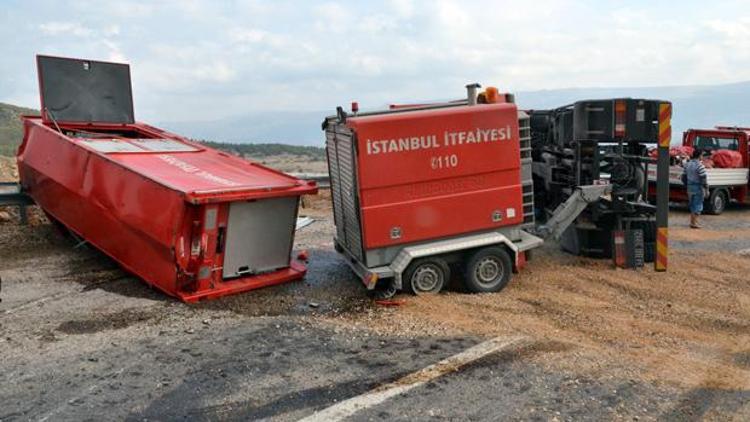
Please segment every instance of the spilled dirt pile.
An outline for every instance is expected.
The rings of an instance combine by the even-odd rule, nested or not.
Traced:
[[[571,346],[559,352],[559,358],[549,361],[549,355],[541,357],[543,364],[574,372],[671,383],[683,386],[740,389],[750,388],[750,279],[750,257],[736,251],[671,250],[669,273],[656,273],[649,267],[639,271],[613,269],[609,261],[580,258],[563,254],[551,243],[537,253],[526,269],[515,276],[508,288],[498,294],[470,295],[455,291],[433,296],[404,296],[405,305],[395,308],[371,308],[365,313],[332,317],[333,322],[368,327],[379,333],[403,336],[434,335],[527,335],[541,340],[561,342]],[[686,229],[674,228],[676,238],[697,237]],[[709,240],[714,240],[718,233],[730,238],[735,230],[713,230]]]

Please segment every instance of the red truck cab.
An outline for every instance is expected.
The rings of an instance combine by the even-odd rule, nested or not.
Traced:
[[[748,170],[750,166],[748,139],[750,135],[750,128],[718,126],[713,129],[690,129],[684,132],[682,145],[700,149],[709,152],[720,150],[730,150],[739,152],[742,157],[742,168],[707,168],[709,192],[704,209],[706,213],[718,215],[722,213],[730,202],[734,201],[743,204],[748,202]],[[687,192],[680,179],[682,172],[681,162],[670,167],[670,200],[676,202],[687,202]]]

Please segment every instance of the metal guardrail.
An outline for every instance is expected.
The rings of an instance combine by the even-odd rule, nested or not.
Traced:
[[[289,173],[293,177],[305,180],[315,181],[318,185],[319,188],[327,189],[330,188],[330,179],[328,174],[322,173]]]
[[[20,217],[22,225],[28,222],[27,206],[34,204],[33,200],[23,192],[19,184],[14,182],[0,182],[0,206],[18,206]]]

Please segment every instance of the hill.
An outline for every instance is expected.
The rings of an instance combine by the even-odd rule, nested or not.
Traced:
[[[618,97],[653,98],[672,101],[674,105],[673,128],[674,142],[679,142],[681,132],[688,128],[707,128],[718,124],[750,126],[750,81],[732,84],[658,87],[610,88],[579,88],[516,92],[518,106],[525,109],[538,109],[559,107],[580,100]],[[212,121],[167,122],[160,125],[193,138],[212,139],[243,143],[256,141],[323,146],[324,138],[320,125],[325,116],[332,114],[337,104],[331,104],[330,109],[317,111],[254,112]],[[429,101],[431,98],[411,98],[404,101]],[[384,104],[376,104],[366,108],[385,108]],[[399,102],[399,98],[393,100]]]
[[[205,141],[200,142],[214,148],[242,156],[260,159],[274,156],[285,155],[303,157],[312,160],[325,160],[326,156],[325,149],[320,147],[312,146],[294,145],[275,143],[246,144]]]
[[[611,88],[578,88],[516,92],[518,106],[525,109],[541,109],[562,106],[578,100],[617,97],[654,98],[669,100],[674,104],[673,128],[674,142],[679,142],[681,132],[688,128],[706,128],[719,124],[745,126],[750,126],[750,81],[731,84],[660,87]],[[320,125],[324,117],[334,112],[335,104],[329,110],[313,111],[296,111],[252,112],[212,121],[193,120],[177,122],[160,122],[156,125],[195,139],[207,139],[240,144],[250,144],[254,142],[265,142],[260,146],[240,151],[237,146],[226,146],[234,149],[239,154],[253,157],[274,155],[274,151],[285,154],[322,157],[322,150],[314,153],[309,150],[282,151],[277,144],[315,146],[323,146],[324,138]],[[17,115],[25,113],[37,113],[33,110],[0,103],[0,155],[12,155],[21,137],[21,125]],[[383,104],[369,108],[383,108]]]
[[[325,116],[332,114],[332,111],[291,111],[253,112],[212,121],[201,121],[197,120],[173,122],[158,122],[158,126],[195,139],[205,139],[220,140],[224,142],[241,143],[259,142],[322,146],[324,137],[321,128],[321,124]]]
[[[517,93],[517,101],[520,106],[526,108],[551,108],[571,103],[578,100],[602,98],[626,97],[670,100],[673,104],[673,142],[680,142],[682,131],[691,128],[709,128],[717,125],[750,126],[750,81],[731,84],[659,87],[567,89],[526,92]]]
[[[326,173],[328,169],[326,159],[326,153],[324,148],[313,146],[307,146],[280,144],[248,144],[224,143],[205,141],[199,141],[209,146],[262,164],[280,171],[295,173]]]
[[[201,141],[212,147],[242,156],[260,159],[268,157],[284,155],[298,157],[312,161],[325,161],[325,150],[319,147],[272,143],[248,144],[241,144],[206,141]],[[0,156],[14,156],[23,136],[23,126],[19,116],[26,114],[37,115],[39,111],[0,102]]]
[[[0,103],[0,156],[10,156],[15,155],[16,149],[22,140],[23,134],[23,127],[19,116],[25,114],[40,114],[35,110],[3,103]]]

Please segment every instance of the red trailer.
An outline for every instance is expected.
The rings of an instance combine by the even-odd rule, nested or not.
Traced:
[[[683,133],[682,146],[701,149],[709,153],[721,150],[737,151],[742,158],[742,164],[740,168],[707,168],[707,181],[709,188],[709,192],[704,209],[706,213],[717,215],[722,213],[732,200],[742,204],[750,202],[749,194],[750,150],[750,128],[718,126],[714,129],[689,129]],[[670,168],[670,202],[688,202],[686,189],[681,180],[683,169],[681,162],[673,162]],[[651,193],[654,194],[653,183],[655,175],[652,170],[649,175],[651,182]]]
[[[389,295],[402,288],[417,293],[433,293],[439,291],[450,278],[451,267],[460,267],[467,288],[474,292],[498,291],[508,283],[512,272],[524,266],[528,250],[541,244],[543,240],[522,230],[533,226],[533,194],[528,116],[511,102],[501,101],[491,104],[472,104],[476,97],[470,89],[468,102],[396,107],[382,111],[349,115],[340,109],[337,115],[327,118],[324,123],[336,229],[335,246],[370,290],[382,285],[382,295]]]
[[[316,193],[315,185],[190,141],[180,136],[134,120],[129,70],[127,65],[84,60],[37,56],[41,95],[42,117],[24,116],[24,140],[18,151],[18,166],[22,187],[51,218],[113,258],[125,268],[166,293],[187,302],[216,297],[302,278],[306,271],[305,265],[291,258],[299,195]]]

